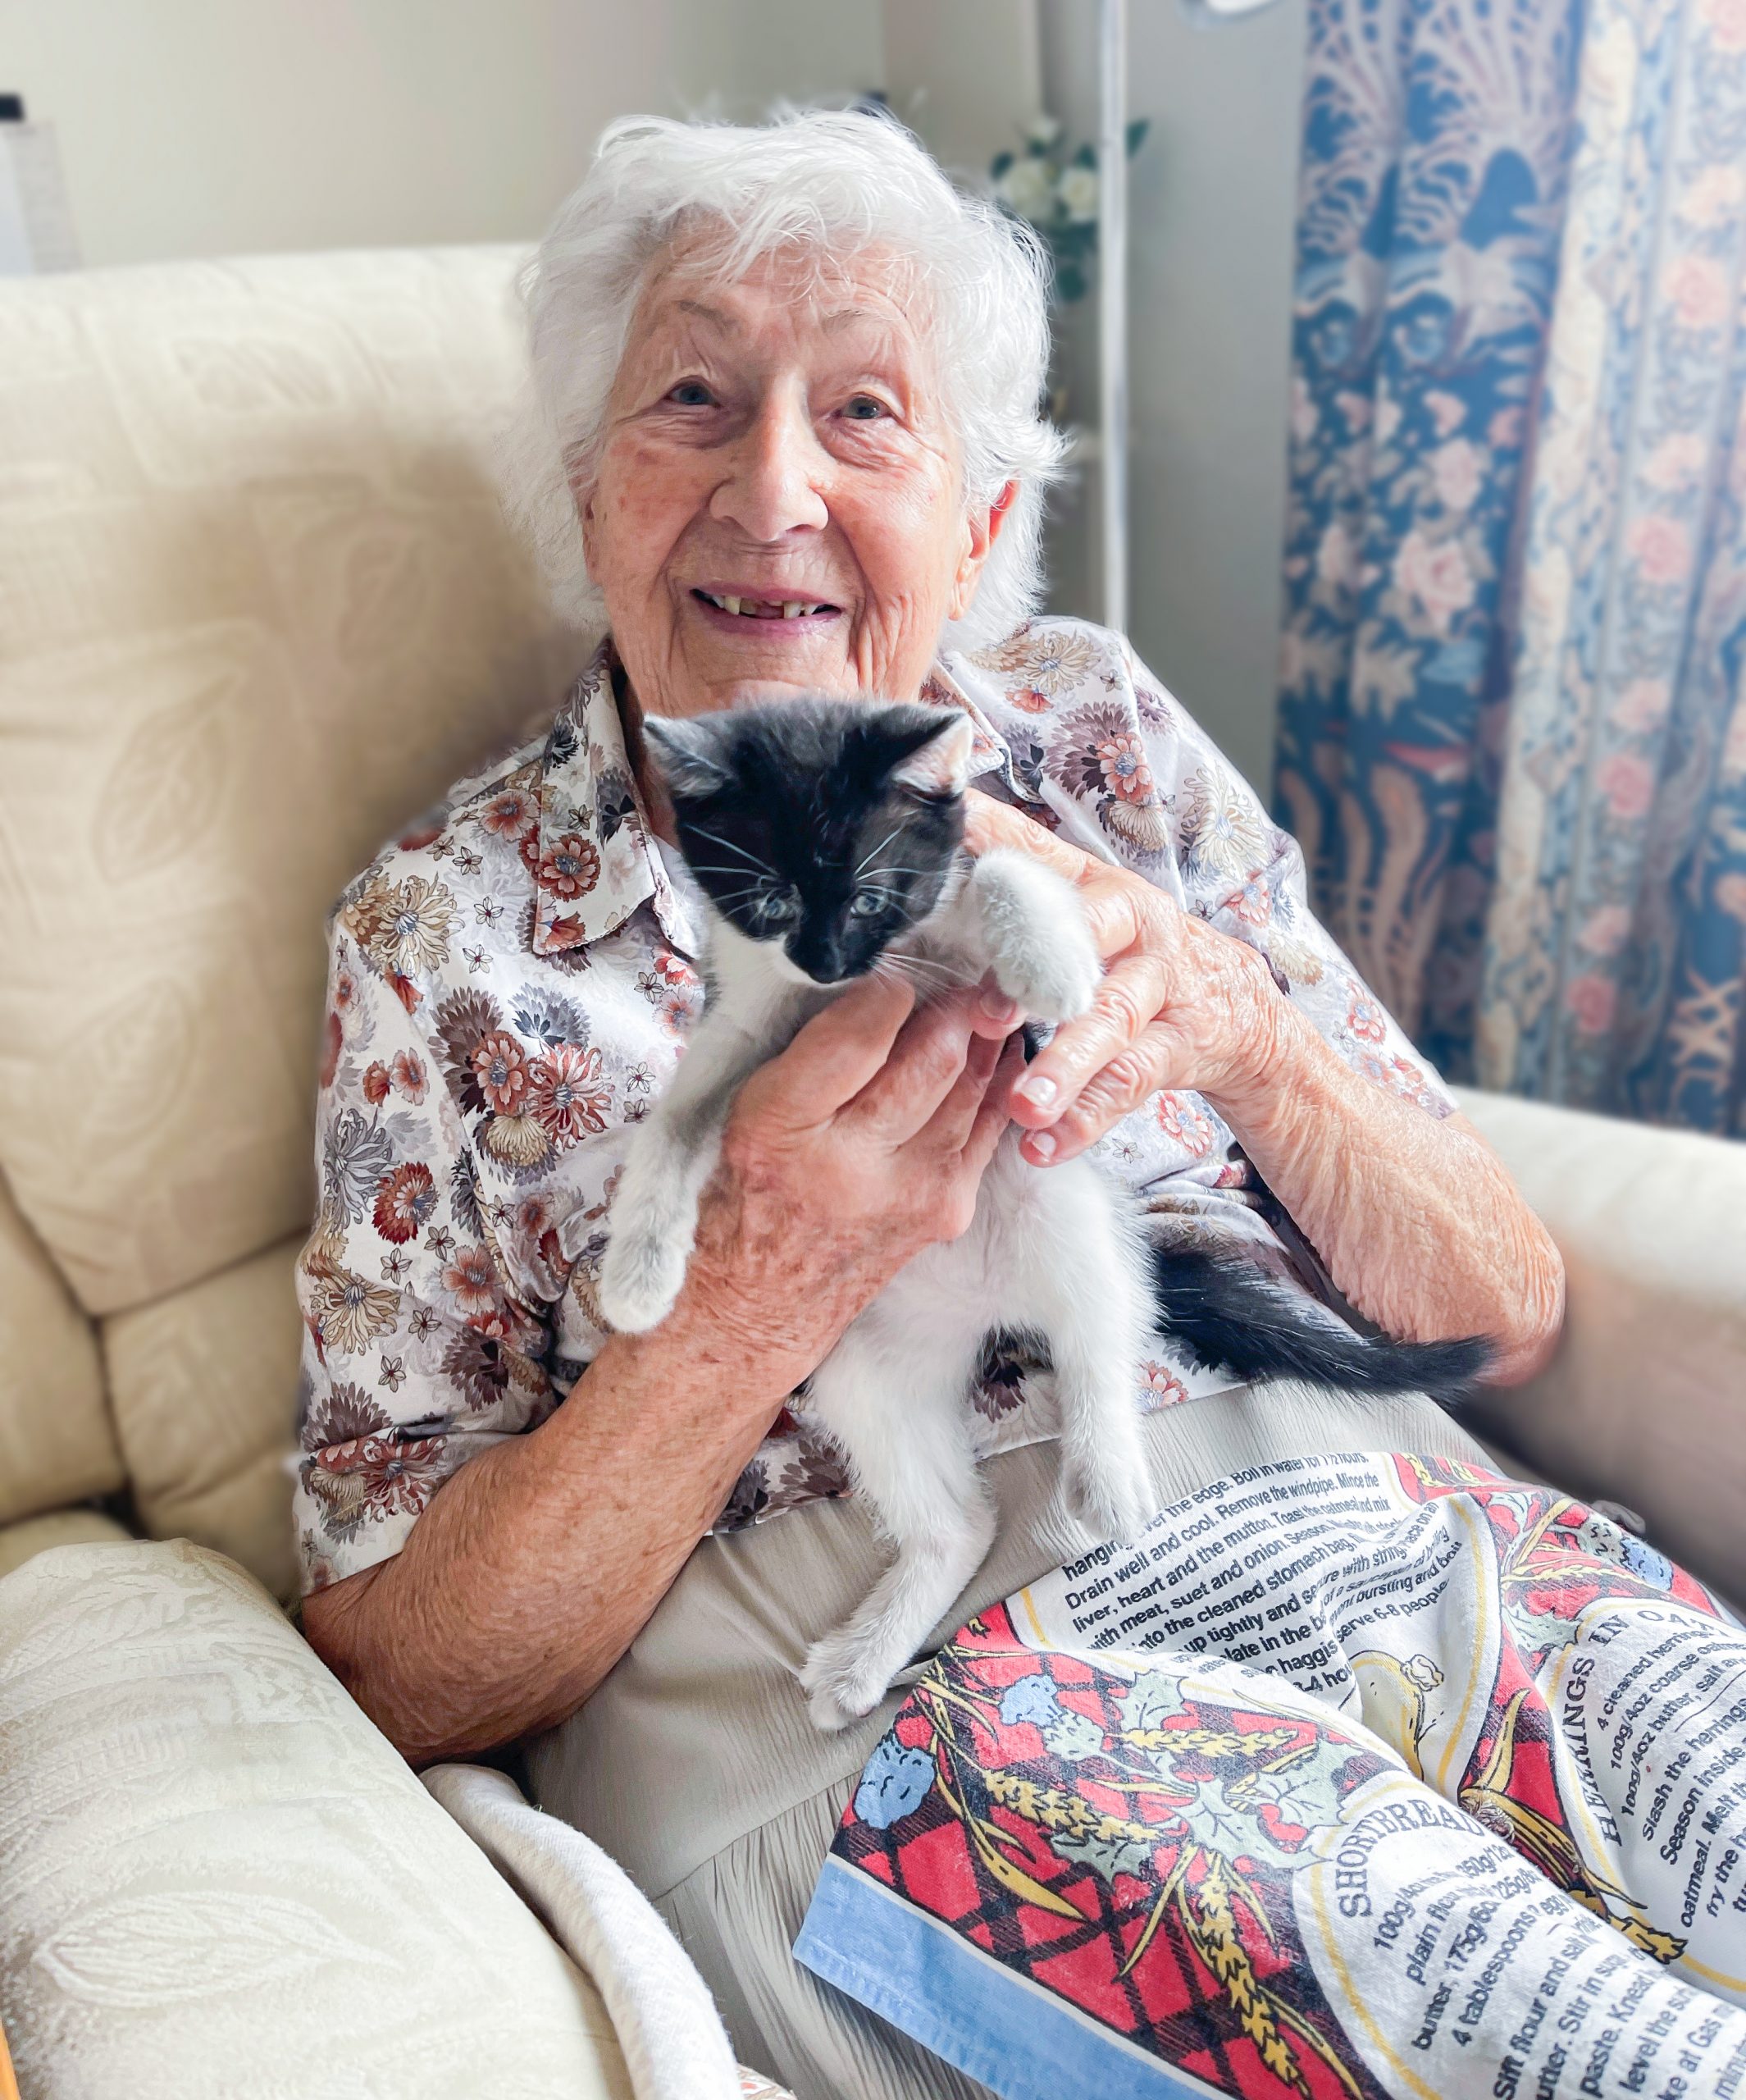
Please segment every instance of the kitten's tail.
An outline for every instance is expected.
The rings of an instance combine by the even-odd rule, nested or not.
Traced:
[[[1425,1344],[1362,1335],[1319,1318],[1297,1294],[1251,1267],[1240,1267],[1203,1252],[1159,1249],[1154,1253],[1155,1293],[1162,1333],[1180,1339],[1206,1365],[1224,1365],[1252,1381],[1291,1376],[1349,1391],[1380,1395],[1421,1390],[1447,1405],[1470,1397],[1491,1358],[1490,1344],[1479,1336]]]

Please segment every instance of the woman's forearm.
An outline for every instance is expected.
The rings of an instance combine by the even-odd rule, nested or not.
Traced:
[[[613,1336],[563,1406],[536,1431],[508,1440],[461,1468],[432,1499],[399,1554],[308,1598],[303,1628],[319,1653],[410,1762],[472,1754],[558,1721],[588,1696],[627,1649],[723,1504],[782,1403],[754,1367],[674,1323],[645,1337]]]
[[[1279,1044],[1263,1075],[1219,1106],[1256,1168],[1321,1258],[1337,1286],[1361,1312],[1401,1339],[1429,1340],[1479,1333],[1495,1345],[1490,1382],[1513,1385],[1532,1376],[1550,1356],[1563,1320],[1564,1269],[1558,1250],[1484,1139],[1459,1115],[1439,1120],[1356,1073],[1296,1009],[1279,1002]]]

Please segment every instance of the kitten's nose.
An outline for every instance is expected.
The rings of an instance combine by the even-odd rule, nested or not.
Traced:
[[[846,975],[846,961],[840,943],[827,934],[814,934],[797,938],[790,947],[791,957],[797,967],[821,985],[832,985],[842,981]]]

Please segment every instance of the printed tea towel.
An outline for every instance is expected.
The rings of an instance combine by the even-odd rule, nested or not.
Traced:
[[[1284,1462],[1233,1476],[1165,1512],[1132,1546],[1103,1546],[971,1621],[940,1653],[874,1751],[827,1860],[796,1950],[801,1961],[1009,2100],[1237,2094],[1248,2100],[1727,2100],[1746,2087],[1746,1636],[1698,1584],[1652,1548],[1575,1502],[1449,1460],[1371,1453]]]

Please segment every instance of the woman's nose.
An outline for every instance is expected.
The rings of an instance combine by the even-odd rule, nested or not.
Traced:
[[[711,516],[734,525],[761,545],[777,542],[793,530],[819,530],[827,523],[828,511],[819,486],[822,470],[829,462],[801,403],[781,393],[772,393],[734,441],[728,475],[718,487],[711,504]]]

